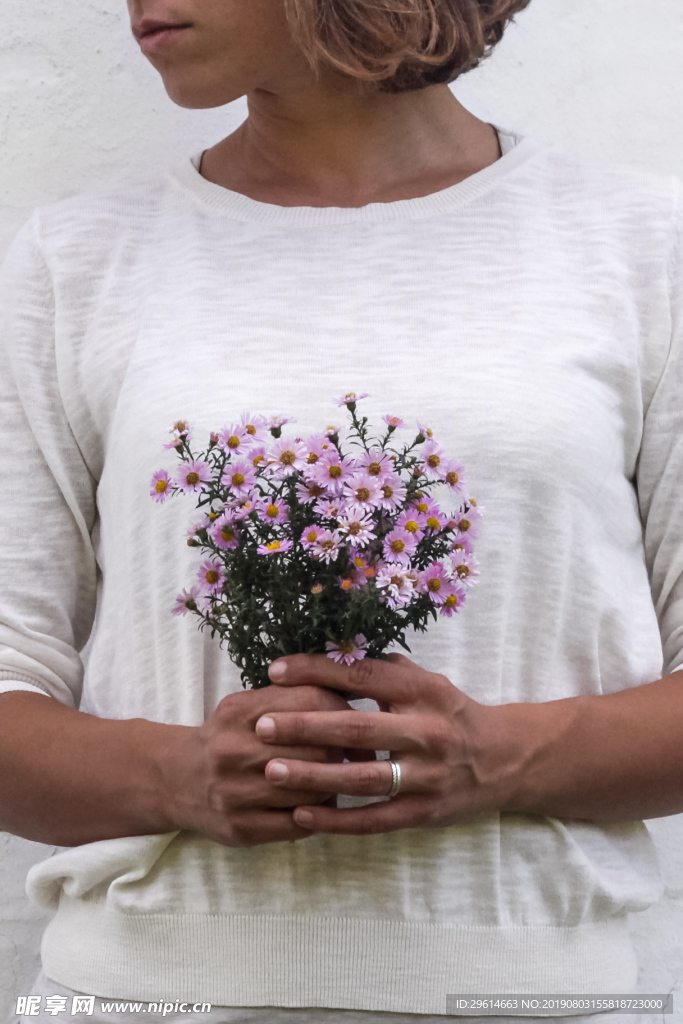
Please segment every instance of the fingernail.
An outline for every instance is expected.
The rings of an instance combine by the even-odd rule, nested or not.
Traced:
[[[307,827],[311,825],[313,821],[313,814],[309,810],[297,810],[294,816],[295,821],[299,826]]]
[[[267,716],[262,716],[257,722],[255,728],[258,735],[263,738],[271,738],[275,733],[275,723],[273,719]]]
[[[270,778],[281,780],[287,777],[289,773],[289,771],[286,765],[279,762],[275,762],[268,767],[268,774]]]
[[[286,662],[279,660],[272,663],[269,668],[269,675],[272,680],[281,680],[286,676],[287,670]]]

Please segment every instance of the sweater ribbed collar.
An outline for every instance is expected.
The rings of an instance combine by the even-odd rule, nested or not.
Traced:
[[[287,207],[261,202],[208,181],[199,174],[201,151],[169,169],[168,173],[176,184],[204,206],[226,215],[231,219],[279,225],[301,226],[334,225],[425,219],[454,211],[486,193],[545,147],[536,141],[497,127],[501,141],[502,157],[489,166],[454,185],[423,197],[383,203],[374,203],[359,207]]]

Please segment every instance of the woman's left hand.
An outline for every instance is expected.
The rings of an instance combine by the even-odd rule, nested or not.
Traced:
[[[373,698],[381,711],[275,712],[259,718],[255,732],[266,743],[335,746],[373,751],[388,750],[401,769],[400,793],[389,801],[343,809],[322,805],[295,808],[294,822],[314,832],[360,835],[376,834],[410,828],[440,828],[473,820],[483,814],[512,809],[523,752],[519,733],[506,709],[516,705],[486,706],[470,698],[443,676],[425,671],[402,655],[390,655],[387,661],[364,659],[347,668],[322,655],[293,655],[272,663],[269,674],[276,685],[318,685],[342,691],[346,699]],[[317,790],[355,796],[388,796],[392,782],[391,766],[387,760],[355,761],[344,765],[277,758],[268,763],[265,770],[269,781],[285,788]],[[275,769],[281,764],[287,768],[286,776],[277,777]],[[269,732],[267,718],[273,723]]]

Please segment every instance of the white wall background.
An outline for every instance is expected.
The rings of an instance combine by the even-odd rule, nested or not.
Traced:
[[[52,0],[3,0],[0,42],[0,257],[17,229],[34,207],[68,196],[115,176],[126,175],[153,162],[166,162],[213,144],[233,130],[245,114],[243,102],[211,111],[187,111],[174,107],[130,36],[124,0],[83,0],[75,4],[57,4]],[[683,174],[683,2],[679,0],[532,0],[490,62],[457,84],[456,93],[478,115],[545,140],[573,148],[595,161],[629,164],[650,171]],[[676,990],[678,1005],[669,1024],[683,1024],[683,815],[649,822],[660,852],[668,892],[660,904],[631,920],[642,965],[641,983],[649,993]],[[40,939],[48,917],[28,903],[23,887],[27,869],[52,849],[0,833],[0,1019],[8,1020],[17,994],[27,993],[39,966]]]

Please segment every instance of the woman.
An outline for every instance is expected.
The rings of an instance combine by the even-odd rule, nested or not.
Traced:
[[[654,850],[642,819],[683,811],[683,501],[678,484],[683,466],[680,208],[678,183],[595,168],[477,120],[457,103],[446,84],[477,63],[527,1],[439,0],[128,0],[133,32],[176,104],[205,109],[248,95],[250,117],[231,137],[176,168],[39,209],[16,240],[3,268],[3,481],[1,640],[0,825],[12,833],[69,848],[30,870],[28,894],[57,913],[46,930],[34,993],[66,999],[80,992],[119,1000],[211,1002],[212,1014],[166,1013],[165,1020],[350,1022],[479,1019],[476,1006],[448,995],[633,993],[638,972],[627,920],[662,894]],[[478,546],[482,579],[463,616],[442,620],[412,643],[412,656],[347,670],[322,657],[299,656],[273,663],[271,688],[247,692],[217,643],[168,611],[197,564],[185,545],[187,505],[149,501],[149,482],[168,426],[186,416],[196,439],[251,412],[294,415],[302,435],[329,421],[333,396],[368,387],[367,411],[429,421],[436,437],[468,466],[471,490],[487,510]],[[98,1000],[93,1020],[137,1020],[142,1010],[106,1010]],[[397,796],[391,767],[374,756],[387,749],[401,771]],[[17,514],[29,506],[37,529],[18,531]],[[582,1003],[571,1019],[598,1021],[604,1016]],[[85,676],[79,656],[94,623],[93,644]]]

